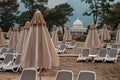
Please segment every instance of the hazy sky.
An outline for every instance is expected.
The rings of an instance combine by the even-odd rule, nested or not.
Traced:
[[[84,27],[86,27],[90,24],[94,22],[93,21],[92,16],[83,16],[83,13],[89,9],[89,5],[83,2],[80,1],[82,0],[48,0],[48,5],[46,5],[50,8],[54,8],[55,6],[56,5],[61,4],[66,2],[72,6],[74,10],[73,12],[73,16],[69,17],[70,22],[69,20],[65,25],[65,26],[69,26],[72,27],[73,26],[73,22],[79,17],[79,18],[83,23]],[[22,11],[27,10],[24,8],[24,4],[19,2],[22,0],[18,0],[18,1],[20,4],[19,10]],[[120,0],[115,0],[115,2],[120,1]]]
[[[89,9],[89,5],[84,2],[81,2],[81,0],[49,0],[48,3],[48,7],[52,8],[56,6],[55,5],[61,4],[66,2],[72,6],[74,10],[73,12],[73,16],[69,17],[70,21],[68,21],[65,25],[65,26],[69,26],[72,27],[73,26],[73,22],[79,17],[79,18],[83,23],[84,27],[86,27],[90,24],[94,22],[93,21],[92,16],[83,16],[83,13]],[[116,2],[120,1],[120,0],[114,0],[114,2]]]

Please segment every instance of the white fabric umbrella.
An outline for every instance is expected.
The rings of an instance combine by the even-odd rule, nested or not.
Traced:
[[[9,39],[12,33],[12,28],[10,27],[8,33],[7,31],[7,36]]]
[[[108,40],[108,42],[111,38],[110,34],[107,28],[107,25],[105,23],[102,28],[101,35],[101,41]]]
[[[32,24],[28,21],[27,21],[24,27],[24,35],[23,46],[23,51],[24,49],[24,45],[25,47],[26,40],[29,30],[29,29],[31,25]]]
[[[64,41],[71,41],[72,39],[71,31],[69,27],[68,26],[65,30],[65,32],[63,38]]]
[[[22,50],[24,37],[25,31],[24,33],[24,28],[22,27],[20,31],[20,37],[16,46],[16,52],[18,53],[22,53]]]
[[[46,24],[42,15],[40,11],[36,11],[34,15],[31,22],[31,28],[30,26],[26,41],[25,45],[24,49],[25,48],[23,53],[26,55],[23,56],[22,63],[22,64],[24,68],[29,67],[37,67],[35,68],[40,67],[38,68],[43,67],[49,69],[51,69],[53,65],[54,66],[59,66],[59,59],[58,55],[55,50],[55,48],[49,33],[47,28],[46,25]]]
[[[30,24],[31,23],[27,21],[24,27],[21,28],[20,33],[20,39],[18,41],[16,48],[16,52],[18,53],[22,53],[24,49],[24,46],[26,42],[26,38],[29,30]]]
[[[120,23],[119,23],[116,36],[116,43],[119,44],[120,44]]]
[[[5,40],[1,27],[0,29],[0,47],[3,46],[5,46]]]
[[[55,47],[57,47],[58,40],[58,36],[57,27],[55,25],[53,28],[52,36],[52,40],[54,44]]]
[[[85,42],[85,48],[92,48],[90,49],[97,47],[97,48],[101,47],[101,42],[99,37],[98,32],[95,25],[93,23],[90,27],[90,29]]]
[[[20,37],[19,28],[18,27],[14,27],[12,32],[11,33],[9,44],[9,47],[15,49],[16,49],[17,44]]]

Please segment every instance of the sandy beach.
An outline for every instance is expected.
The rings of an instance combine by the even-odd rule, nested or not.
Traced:
[[[77,61],[77,56],[62,56],[58,57],[60,58],[60,63],[59,67],[53,67],[53,69],[47,70],[43,70],[41,74],[42,74],[41,77],[42,75],[42,80],[55,80],[55,78],[57,71],[62,69],[69,70],[73,71],[74,73],[74,80],[77,80],[77,76],[79,72],[79,71],[84,70],[91,70],[96,72],[96,76],[97,80],[120,80],[120,58],[118,58],[118,62],[117,63],[109,62],[104,63],[100,62],[90,63],[92,62],[77,62],[76,59]],[[10,71],[5,71],[7,72],[0,72],[0,80],[19,80],[21,72],[14,73]],[[79,55],[77,54],[81,53],[81,51],[84,45],[84,43],[79,43],[76,49],[72,49],[66,50],[68,51],[64,54],[74,54]]]

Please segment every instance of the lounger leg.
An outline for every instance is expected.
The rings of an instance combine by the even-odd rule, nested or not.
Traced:
[[[104,60],[103,58],[102,62],[106,62],[105,58]]]
[[[116,63],[117,63],[117,60],[115,58],[113,62]]]

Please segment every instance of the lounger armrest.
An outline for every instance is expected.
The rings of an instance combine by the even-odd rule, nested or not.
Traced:
[[[116,60],[118,57],[118,55],[116,55]]]
[[[110,56],[107,54],[106,57],[107,58]]]
[[[100,56],[99,55],[99,53],[98,55],[97,53],[95,58]]]
[[[120,50],[120,49],[117,49],[117,54],[119,54]]]
[[[11,61],[6,65],[8,66],[13,64],[13,61]]]
[[[79,54],[79,57],[81,57],[81,54]]]
[[[21,64],[20,64],[18,65],[16,70],[15,71],[13,67],[12,70],[14,72],[18,72],[19,68],[20,70]]]
[[[1,56],[0,54],[0,58],[5,58],[4,54],[2,54]]]

